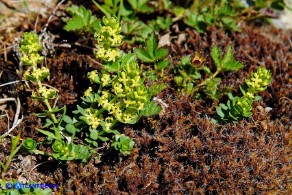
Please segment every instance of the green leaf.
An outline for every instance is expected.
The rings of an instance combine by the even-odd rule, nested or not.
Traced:
[[[218,70],[219,69],[221,68],[221,57],[220,48],[219,50],[218,46],[214,45],[212,48],[211,53],[212,58]]]
[[[154,8],[153,8],[149,6],[148,7],[149,0],[128,0],[129,3],[135,11],[144,13],[153,12],[154,10]]]
[[[67,123],[70,124],[74,124],[73,120],[68,116],[66,115],[64,115],[62,119]]]
[[[183,66],[187,65],[191,65],[191,57],[189,56],[182,56],[181,61],[181,65]]]
[[[67,7],[67,11],[72,15],[72,18],[68,21],[64,28],[67,31],[86,30],[92,33],[94,33],[96,29],[100,26],[100,24],[98,20],[95,16],[93,16],[90,10],[88,10],[82,6],[75,6],[75,5],[68,8]]]
[[[224,64],[223,65],[222,70],[225,71],[236,71],[244,67],[245,66],[241,63],[237,61],[233,60],[231,61],[229,61]]]
[[[123,33],[127,35],[126,39],[130,39],[131,42],[136,41],[143,42],[143,44],[151,32],[153,32],[153,30],[147,25],[143,22],[137,19],[138,20],[128,19],[124,19],[123,23],[122,24],[122,29]]]
[[[169,61],[168,60],[165,60],[158,62],[157,67],[158,70],[161,70],[169,66]]]
[[[195,85],[191,82],[189,82],[188,84],[187,82],[186,89],[186,93],[187,95],[191,95],[193,92],[194,86],[192,85]]]
[[[161,112],[161,107],[155,102],[152,101],[147,103],[144,106],[144,108],[140,113],[141,116],[151,116],[157,114],[159,114],[160,110]]]
[[[232,93],[229,93],[227,94],[230,100],[233,100],[235,98]]]
[[[27,138],[23,143],[23,146],[29,151],[36,149],[37,145],[36,141],[31,138]]]
[[[108,141],[110,139],[107,137],[99,136],[98,139],[104,142]]]
[[[142,74],[146,77],[148,77],[146,78],[152,81],[154,81],[158,80],[158,78],[156,74],[152,71],[146,71]]]
[[[48,131],[39,129],[37,128],[35,128],[36,130],[42,133],[52,139],[57,139],[57,137],[52,133]]]
[[[155,59],[158,60],[165,58],[168,54],[168,49],[162,48],[160,48],[156,50],[155,53]]]
[[[189,76],[193,79],[196,80],[201,78],[201,74],[197,71],[196,70]]]
[[[150,95],[149,93],[150,96],[156,95],[160,93],[162,91],[167,87],[166,84],[162,83],[164,84],[155,84],[150,87],[149,91]]]
[[[118,72],[119,70],[119,63],[121,62],[117,61],[115,62],[110,62],[104,63],[103,68],[109,72]]]
[[[233,61],[233,57],[232,48],[230,44],[229,44],[226,51],[224,56],[222,60],[222,64],[223,68],[224,66],[227,62]]]
[[[254,99],[254,101],[258,101],[262,100],[262,97],[260,96],[255,96]]]
[[[127,17],[133,13],[134,12],[124,5],[124,0],[121,0],[120,3],[119,10],[119,14],[124,17]]]
[[[98,131],[94,129],[95,130],[90,130],[90,138],[94,140],[97,140],[99,138]]]
[[[151,58],[154,58],[155,50],[157,49],[158,43],[156,36],[155,37],[154,33],[152,33],[146,42],[147,50],[148,53]]]
[[[43,128],[46,128],[52,125],[53,123],[53,121],[47,118],[46,121],[45,126],[44,124]]]
[[[222,111],[221,107],[216,107],[216,111],[219,116],[223,119],[225,116],[225,115]]]
[[[153,62],[156,60],[150,56],[146,50],[142,49],[136,49],[135,52],[138,58],[144,62],[149,62],[147,63]]]
[[[66,131],[72,134],[74,134],[76,131],[76,129],[74,125],[72,124],[67,124],[65,127]]]
[[[133,53],[129,53],[125,55],[124,55],[122,59],[121,66],[124,67],[128,64],[129,64],[134,61],[136,62],[136,57]]]
[[[121,134],[113,136],[112,145],[116,150],[121,152],[121,153],[125,155],[129,155],[134,145],[134,141],[131,140],[131,138],[123,134]]]
[[[104,6],[102,6],[93,0],[93,2],[104,14],[108,17],[112,16],[111,15],[106,9]]]
[[[225,110],[228,110],[228,108],[225,104],[221,103],[218,105]]]
[[[284,2],[282,1],[284,0],[274,0],[270,5],[271,8],[278,10],[284,10],[286,6]]]
[[[80,114],[81,113],[82,115],[86,115],[86,113],[84,109],[78,105],[77,104],[77,108]]]

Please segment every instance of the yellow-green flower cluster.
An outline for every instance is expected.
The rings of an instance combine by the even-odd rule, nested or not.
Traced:
[[[46,86],[41,86],[40,88],[39,86],[38,93],[39,94],[38,96],[36,92],[32,92],[32,96],[37,98],[46,99],[52,99],[56,97],[56,90],[50,88],[44,87]]]
[[[90,72],[88,75],[91,81],[100,85],[100,89],[98,93],[99,97],[97,101],[99,107],[100,107],[106,111],[108,115],[112,115],[114,119],[124,123],[134,123],[138,120],[139,116],[139,111],[143,110],[145,104],[148,99],[148,89],[144,85],[143,80],[140,76],[141,71],[138,66],[137,62],[134,59],[133,61],[126,63],[122,70],[116,75],[111,74],[105,71],[98,73],[95,71]],[[91,87],[85,91],[84,96],[90,96],[93,92]]]
[[[36,81],[40,81],[44,80],[44,79],[49,77],[50,73],[49,69],[45,67],[40,67],[42,68],[36,68],[35,71],[33,71],[30,69],[25,71],[24,75],[23,76],[25,80],[28,80],[36,82]]]
[[[114,61],[121,56],[121,51],[117,47],[121,45],[122,43],[122,35],[120,35],[121,31],[121,27],[119,22],[117,18],[112,17],[108,18],[104,17],[103,19],[103,23],[100,29],[94,35],[97,42],[98,50],[95,55],[96,55],[96,58],[102,59],[102,60],[111,62],[111,61],[115,62]]]
[[[271,82],[271,75],[270,71],[269,71],[264,67],[259,67],[256,73],[252,73],[250,77],[251,78],[246,79],[245,83],[248,85],[248,92],[255,94],[259,92],[264,91]]]
[[[37,34],[32,32],[27,32],[29,33],[24,33],[24,35],[22,40],[20,43],[20,50],[22,54],[21,61],[22,61],[24,65],[34,66],[38,66],[36,65],[44,60],[44,57],[39,54],[40,53],[38,52],[42,50],[42,46],[39,43],[38,36]]]
[[[91,130],[95,130],[99,127],[102,126],[104,131],[109,132],[111,131],[111,127],[112,127],[114,123],[114,119],[112,117],[108,117],[104,118],[102,113],[100,113],[98,109],[92,108],[88,108],[84,110],[86,112],[79,118],[82,120],[88,125],[89,125]]]
[[[23,76],[25,80],[36,82],[38,85],[38,92],[34,92],[32,93],[32,97],[40,99],[48,99],[55,98],[56,94],[56,90],[52,89],[53,88],[48,88],[42,85],[41,82],[42,81],[50,76],[50,72],[48,68],[44,67],[39,68],[38,69],[37,64],[43,61],[44,57],[39,54],[39,53],[42,49],[42,47],[40,43],[39,44],[39,39],[37,34],[33,32],[29,32],[24,34],[23,38],[20,43],[20,50],[22,54],[21,60],[25,65],[32,66],[27,70],[25,71]]]
[[[250,98],[246,96],[242,96],[244,97],[235,97],[232,102],[233,106],[233,109],[232,109],[230,114],[234,117],[239,117],[241,116],[248,117],[252,115],[251,109],[252,111],[252,106],[253,100]]]
[[[105,61],[114,61],[112,62],[117,61],[115,60],[121,56],[120,51],[118,48],[106,48],[100,47],[96,53],[96,55],[95,53],[96,58],[101,59]]]
[[[92,129],[94,129],[98,128],[99,125],[101,125],[101,121],[103,121],[104,120],[102,114],[99,113],[98,110],[90,108],[89,108],[85,110],[86,114],[84,115],[84,119],[88,125],[92,127]]]

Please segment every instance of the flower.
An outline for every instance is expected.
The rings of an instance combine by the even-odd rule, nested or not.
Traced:
[[[55,98],[56,92],[56,90],[52,89],[48,89],[47,87],[43,87],[43,86],[39,88],[38,91],[43,98],[48,99]]]
[[[92,129],[97,129],[100,124],[101,121],[103,121],[103,117],[100,113],[99,116],[97,110],[93,109],[89,109],[91,108],[85,110],[85,112],[86,112],[83,118],[82,119],[90,126],[91,126]]]
[[[130,80],[132,81],[132,83],[131,87],[136,87],[140,85],[139,80],[140,82],[140,76],[135,76],[134,79]]]
[[[121,83],[117,83],[117,81],[113,86],[112,92],[113,92],[117,95],[123,92],[122,84]]]
[[[120,108],[120,106],[121,108],[120,103],[116,103],[118,104],[114,104],[112,107],[111,112],[108,113],[114,115],[115,118],[119,120],[121,120],[122,114],[122,112]]]
[[[84,92],[84,96],[90,96],[90,95],[92,91],[92,87],[90,87]]]
[[[89,78],[91,82],[97,83],[101,83],[100,82],[99,76],[96,70],[92,71],[88,73],[88,78]]]
[[[234,109],[232,112],[232,115],[235,116],[241,116],[248,117],[252,115],[252,111],[251,113],[252,107],[252,103],[253,103],[252,99],[244,96],[242,97],[235,97],[232,101],[232,102]]]
[[[21,60],[24,64],[25,65],[27,65],[36,66],[36,65],[44,60],[44,57],[39,55],[38,53],[32,53],[28,55],[28,54],[23,53],[23,57],[22,55]]]
[[[101,78],[102,84],[103,86],[107,86],[110,82],[111,78],[110,80],[110,75],[108,74],[103,74]]]
[[[248,92],[252,93],[254,94],[262,91],[266,89],[266,87],[270,84],[271,80],[271,75],[270,71],[269,71],[264,67],[259,67],[256,73],[252,73],[250,77],[251,78],[246,79],[246,81],[245,81],[248,87]]]
[[[98,51],[96,53],[96,58],[99,58],[105,61],[116,61],[117,58],[120,57],[120,50],[118,49],[114,49],[110,48],[106,49],[107,48],[100,47]]]
[[[24,34],[23,38],[20,43],[20,50],[22,54],[21,61],[22,61],[24,65],[37,66],[37,64],[43,61],[44,59],[45,58],[38,53],[38,52],[42,50],[42,46],[43,45],[39,44],[38,36],[36,33],[30,32]]]
[[[125,86],[126,84],[129,80],[125,72],[122,72],[119,78],[118,77],[118,81],[123,83]]]
[[[144,107],[144,102],[140,102],[139,100],[138,105],[138,110],[142,110]]]
[[[123,114],[123,117],[124,123],[130,123],[132,119],[132,116],[129,114]]]
[[[133,104],[135,104],[135,101],[133,101],[129,99],[125,99],[122,101],[124,101],[126,108]]]

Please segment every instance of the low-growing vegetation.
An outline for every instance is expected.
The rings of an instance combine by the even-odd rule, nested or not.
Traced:
[[[292,193],[291,106],[289,67],[292,59],[291,48],[291,30],[281,30],[273,28],[271,20],[284,10],[291,10],[287,2],[280,0],[260,1],[218,0],[212,1],[193,0],[183,1],[157,0],[106,0],[79,2],[62,0],[43,17],[27,17],[29,25],[25,27],[20,25],[8,34],[3,34],[10,46],[1,45],[0,100],[1,115],[0,122],[0,194],[166,194],[170,193],[197,194],[286,194]],[[2,34],[6,29],[0,29]]]

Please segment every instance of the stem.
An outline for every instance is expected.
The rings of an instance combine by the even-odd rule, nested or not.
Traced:
[[[43,100],[43,101],[47,108],[48,108],[49,112],[53,111],[52,110],[52,107],[50,105],[48,100],[46,99]],[[54,123],[58,123],[58,121],[54,113],[50,113],[49,114]],[[37,81],[38,87],[41,88],[43,87],[42,83],[39,81]],[[36,71],[36,68],[33,66],[32,65],[33,71]]]
[[[17,147],[13,152],[12,150],[8,158],[3,171],[4,171],[5,173],[8,168],[11,162],[13,157],[14,157],[21,147],[22,146],[22,142],[21,145]]]
[[[196,91],[201,87],[205,85],[209,79],[214,78],[218,75],[221,70],[222,69],[217,69],[215,73],[212,75],[210,75],[212,76],[206,79],[194,88],[194,91]]]
[[[3,169],[3,172],[6,172],[13,158],[19,150],[21,147],[23,143],[23,142],[17,147],[16,147],[20,140],[20,137],[21,133],[20,131],[16,137],[11,137],[11,144],[12,142],[11,150],[10,154],[5,164],[5,166],[1,161],[1,165]]]

